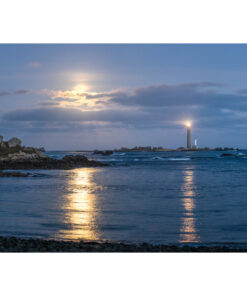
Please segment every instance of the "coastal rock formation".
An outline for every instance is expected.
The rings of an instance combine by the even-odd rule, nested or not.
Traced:
[[[98,161],[90,160],[86,157],[81,155],[68,155],[60,160],[52,158],[47,157],[42,151],[44,151],[44,148],[37,148],[21,146],[21,141],[17,138],[13,138],[5,143],[2,138],[4,137],[0,136],[0,170],[13,169],[69,169],[83,167],[90,167],[107,166],[107,164],[104,164]],[[5,177],[7,173],[3,173]]]
[[[90,160],[86,157],[77,155],[78,156],[69,155],[67,156],[66,156],[60,160],[46,157],[47,158],[31,159],[20,159],[16,160],[0,161],[0,170],[11,169],[70,169],[84,167],[97,167],[108,166],[108,164],[105,164],[98,161]]]
[[[47,157],[45,154],[40,151],[40,149],[36,148],[21,146],[21,140],[17,138],[13,138],[8,141],[4,142],[2,136],[0,136],[0,161],[18,161],[31,160],[35,160],[46,159]]]
[[[8,141],[7,142],[8,147],[10,148],[18,146],[21,146],[21,142],[22,144],[21,140],[15,137],[13,138],[12,138]]]
[[[224,153],[220,155],[222,156],[220,157],[230,157],[235,155],[228,153]]]
[[[5,142],[3,140],[3,136],[0,136],[0,150],[6,148],[7,148],[7,146]]]
[[[107,156],[113,154],[113,151],[111,150],[102,151],[98,150],[94,150],[93,154],[98,154],[103,156]]]
[[[28,173],[30,172],[26,173],[22,172],[11,171],[13,172],[9,171],[5,172],[0,171],[0,178],[5,177],[41,177],[45,176],[44,174],[36,173]]]
[[[0,178],[3,177],[26,177],[30,176],[30,173],[14,172],[4,172],[0,171]]]

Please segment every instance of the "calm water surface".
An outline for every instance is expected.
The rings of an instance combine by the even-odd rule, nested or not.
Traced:
[[[117,241],[163,243],[247,243],[247,155],[243,152],[234,151],[235,157],[221,157],[222,152],[151,153],[145,152],[133,153],[118,153],[105,157],[95,156],[88,153],[83,153],[91,158],[102,160],[111,164],[111,167],[97,168],[85,168],[70,170],[37,170],[44,176],[23,178],[0,178],[0,235],[11,236],[66,239],[109,240]],[[60,158],[73,152],[48,152],[49,156]]]

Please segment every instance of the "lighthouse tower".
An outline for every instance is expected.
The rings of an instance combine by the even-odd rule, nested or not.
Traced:
[[[189,121],[187,124],[186,122],[187,132],[187,149],[191,149],[191,124]]]

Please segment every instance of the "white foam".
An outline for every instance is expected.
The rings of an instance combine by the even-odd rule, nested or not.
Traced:
[[[169,160],[174,161],[187,161],[191,159],[192,158],[169,158]]]
[[[153,157],[152,160],[164,160],[164,158],[160,157]]]

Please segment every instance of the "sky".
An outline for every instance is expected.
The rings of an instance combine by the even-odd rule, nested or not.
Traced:
[[[185,122],[191,121],[192,141],[197,137],[199,147],[233,146],[247,149],[247,45],[243,44],[0,44],[0,134],[7,140],[12,137],[19,137],[26,146],[44,147],[49,150],[111,149],[123,147],[144,146],[160,146],[171,148],[186,146],[186,131]]]

